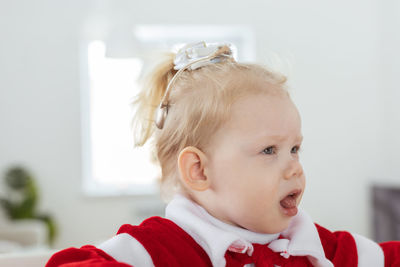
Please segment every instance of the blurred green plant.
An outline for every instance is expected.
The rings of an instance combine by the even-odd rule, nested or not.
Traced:
[[[47,214],[37,213],[36,208],[38,201],[38,190],[34,179],[29,172],[22,167],[18,166],[15,166],[8,169],[5,173],[4,179],[6,187],[6,198],[0,198],[0,203],[11,220],[32,219],[42,220],[47,225],[48,231],[48,243],[52,246],[57,232],[57,228],[55,223],[51,216]]]

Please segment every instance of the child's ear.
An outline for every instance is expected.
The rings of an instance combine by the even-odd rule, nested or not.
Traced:
[[[184,148],[180,153],[178,157],[178,166],[182,182],[189,188],[193,190],[200,191],[204,191],[210,187],[210,179],[205,175],[204,171],[204,167],[207,159],[205,154],[197,148],[192,146]]]

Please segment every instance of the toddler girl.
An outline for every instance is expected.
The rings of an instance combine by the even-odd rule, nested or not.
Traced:
[[[138,109],[135,124],[137,145],[142,145],[154,136],[155,149],[162,171],[161,190],[173,197],[166,209],[165,218],[152,217],[142,222],[139,226],[123,225],[115,236],[97,247],[87,245],[79,249],[70,248],[55,253],[46,266],[194,266],[375,266],[400,266],[400,242],[377,244],[364,237],[346,232],[332,232],[314,223],[304,210],[298,209],[305,187],[305,178],[298,154],[302,141],[300,116],[285,87],[286,77],[254,64],[244,64],[234,61],[230,44],[214,44],[198,43],[187,45],[158,66],[136,101]]]

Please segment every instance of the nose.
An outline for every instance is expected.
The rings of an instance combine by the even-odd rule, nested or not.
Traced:
[[[303,169],[301,164],[298,159],[295,159],[293,158],[288,161],[285,171],[284,169],[284,177],[285,179],[289,179],[293,177],[299,177],[303,175]]]

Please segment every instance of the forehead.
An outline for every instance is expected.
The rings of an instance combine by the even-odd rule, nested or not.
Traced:
[[[247,96],[240,99],[233,104],[231,111],[230,118],[224,127],[227,133],[237,138],[248,139],[252,140],[265,137],[284,138],[288,138],[297,135],[296,137],[301,137],[301,121],[297,109],[289,97],[285,94],[259,94]]]

